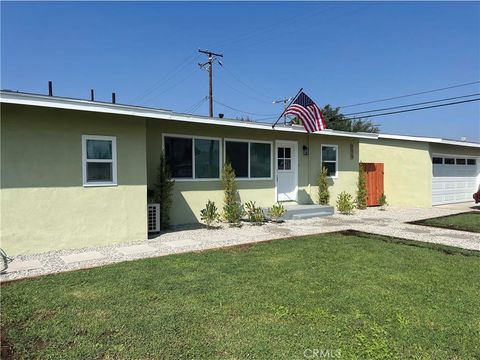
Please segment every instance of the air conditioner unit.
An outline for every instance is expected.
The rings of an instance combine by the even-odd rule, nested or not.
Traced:
[[[159,232],[160,230],[160,204],[158,203],[149,203],[148,206],[148,233],[152,233]]]

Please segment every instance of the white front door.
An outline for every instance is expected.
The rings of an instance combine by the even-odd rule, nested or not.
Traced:
[[[297,142],[277,141],[276,144],[276,179],[277,201],[297,201],[298,178],[297,171],[297,160],[298,156],[297,151]]]

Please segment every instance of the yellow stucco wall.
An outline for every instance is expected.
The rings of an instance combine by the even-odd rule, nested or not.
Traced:
[[[171,134],[201,136],[221,138],[222,142],[221,149],[223,154],[223,139],[228,138],[255,140],[272,141],[275,150],[275,140],[284,140],[297,141],[299,154],[298,169],[298,199],[300,204],[318,203],[317,190],[315,185],[320,169],[320,144],[331,144],[339,146],[339,173],[337,179],[330,179],[331,205],[335,204],[336,195],[342,191],[347,191],[354,194],[358,175],[358,140],[349,138],[289,133],[275,131],[232,128],[215,124],[209,125],[185,123],[180,124],[173,121],[161,120],[147,120],[147,168],[149,189],[153,187],[162,149],[162,134]],[[220,210],[223,205],[223,193],[220,181],[186,181],[176,180],[174,188],[174,198],[171,215],[172,224],[190,223],[199,221],[199,215],[208,200],[214,201]],[[275,177],[270,180],[237,180],[240,197],[243,203],[253,200],[260,206],[265,207],[270,206],[276,202],[275,195]],[[302,154],[303,145],[310,146],[310,157]],[[350,143],[353,147],[353,158],[350,157]]]
[[[9,254],[14,255],[68,248],[76,248],[147,239],[146,219],[146,186],[145,119],[103,114],[1,104],[1,246]],[[82,134],[113,136],[117,137],[118,186],[106,187],[83,187],[81,138]]]
[[[431,207],[432,166],[429,151],[429,143],[409,141],[384,139],[370,140],[361,139],[360,144],[360,161],[368,163],[371,162],[384,163],[384,188],[388,203],[391,205],[403,207]]]

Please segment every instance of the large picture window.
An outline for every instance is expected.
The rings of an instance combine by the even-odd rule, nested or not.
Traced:
[[[243,140],[225,140],[225,158],[232,166],[235,172],[236,178],[253,179],[271,179],[271,172],[272,144],[268,142],[263,142]]]
[[[116,138],[107,136],[83,135],[82,140],[83,180],[84,186],[107,186],[116,185],[117,181],[116,147]]]
[[[327,176],[332,177],[337,177],[338,149],[338,145],[321,145],[321,163],[323,168],[324,166],[327,170]]]
[[[173,179],[220,179],[220,141],[216,139],[199,138],[169,135],[164,135],[164,148],[166,160],[171,170]]]

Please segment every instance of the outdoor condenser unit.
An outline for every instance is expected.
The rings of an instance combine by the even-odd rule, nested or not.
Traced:
[[[160,204],[158,203],[149,203],[148,206],[148,233],[152,233],[159,232],[160,230]]]

